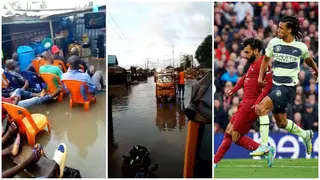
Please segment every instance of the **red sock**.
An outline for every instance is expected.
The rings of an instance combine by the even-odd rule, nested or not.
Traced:
[[[224,138],[219,148],[218,149],[218,150],[214,157],[214,162],[215,164],[219,162],[220,162],[220,161],[226,153],[230,147],[230,146],[232,142],[232,138],[230,134],[226,133],[225,132]]]
[[[259,147],[259,143],[256,142],[252,139],[247,136],[243,136],[241,137],[237,140],[236,144],[245,148],[246,149],[251,150],[255,150]]]

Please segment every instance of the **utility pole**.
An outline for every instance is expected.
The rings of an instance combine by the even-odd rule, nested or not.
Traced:
[[[159,59],[159,57],[157,60],[158,64],[158,68],[160,68]]]
[[[181,67],[181,61],[182,53],[180,52],[179,65],[177,66]]]
[[[146,67],[146,69],[148,69],[149,61],[150,58],[147,58]]]
[[[175,67],[174,56],[174,44],[173,47],[173,67]]]

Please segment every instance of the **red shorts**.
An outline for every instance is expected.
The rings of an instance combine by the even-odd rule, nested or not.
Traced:
[[[251,110],[252,104],[253,103],[241,103],[238,107],[238,108],[237,112],[233,115],[230,121],[232,123],[233,127],[233,131],[235,131],[239,132],[242,136],[246,134],[247,134],[250,129],[253,122],[257,120],[258,116],[255,112],[255,110],[253,107]]]

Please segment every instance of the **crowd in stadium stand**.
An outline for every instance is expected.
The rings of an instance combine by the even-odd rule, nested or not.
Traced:
[[[228,96],[227,93],[247,71],[250,65],[244,57],[241,44],[245,38],[253,36],[258,38],[263,41],[265,49],[269,41],[276,36],[280,18],[285,15],[297,15],[305,32],[304,37],[300,40],[308,46],[310,55],[318,65],[318,6],[317,2],[268,2],[264,3],[258,2],[254,2],[250,3],[242,2],[233,3],[229,2],[219,2],[214,5],[214,74],[214,82],[216,90],[214,97],[214,118],[215,132],[224,132],[227,125],[232,115],[237,111],[237,107],[241,101],[243,94],[243,89],[241,89],[233,96]],[[318,131],[318,85],[312,75],[312,69],[307,66],[302,60],[299,76],[300,81],[296,89],[296,94],[294,102],[288,105],[287,117],[304,129],[311,129],[314,131]],[[277,127],[271,112],[269,115],[271,120],[270,131],[286,131]],[[251,132],[259,132],[259,124],[257,120],[252,126]],[[265,54],[263,49],[262,54]]]

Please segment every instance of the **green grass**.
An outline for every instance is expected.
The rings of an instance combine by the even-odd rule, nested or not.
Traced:
[[[218,164],[218,168],[214,168],[214,177],[217,178],[318,178],[318,159],[275,159],[273,167],[268,168],[267,164],[266,159],[257,160],[249,159],[222,159],[222,161]]]

